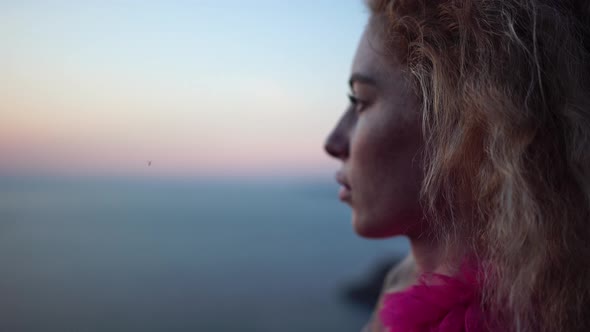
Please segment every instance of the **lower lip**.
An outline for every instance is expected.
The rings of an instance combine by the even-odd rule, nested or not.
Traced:
[[[351,197],[351,193],[349,189],[344,186],[341,186],[340,189],[339,193],[339,197],[341,201],[350,201]]]

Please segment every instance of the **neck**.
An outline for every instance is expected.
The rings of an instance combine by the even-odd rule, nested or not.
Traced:
[[[460,258],[462,255],[452,252],[444,247],[444,246],[441,242],[429,237],[422,236],[417,238],[410,238],[411,252],[415,261],[418,274],[427,273],[434,273],[452,276],[459,270]]]

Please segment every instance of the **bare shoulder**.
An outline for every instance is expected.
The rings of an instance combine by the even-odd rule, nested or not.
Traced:
[[[384,281],[379,299],[369,321],[362,330],[362,332],[380,332],[385,331],[378,318],[378,313],[381,307],[384,294],[394,292],[400,291],[410,286],[416,280],[416,269],[413,255],[410,253],[401,261],[390,269]]]
[[[406,288],[414,282],[416,278],[416,267],[414,258],[411,253],[399,263],[391,268],[386,277],[383,286],[382,290],[382,294],[391,292],[400,291]]]

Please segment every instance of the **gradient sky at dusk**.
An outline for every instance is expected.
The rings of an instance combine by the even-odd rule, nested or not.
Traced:
[[[0,39],[3,50],[0,55],[0,175],[20,174],[125,175],[191,176],[208,175],[312,175],[332,173],[338,166],[322,152],[322,142],[346,106],[347,81],[351,60],[367,16],[362,0],[286,0],[102,1],[0,1]],[[152,167],[147,167],[146,160],[153,160]]]

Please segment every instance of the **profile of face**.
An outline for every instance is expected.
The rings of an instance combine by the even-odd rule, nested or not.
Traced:
[[[390,56],[386,57],[378,34],[371,32],[375,30],[369,25],[365,30],[360,42],[353,62],[350,80],[350,104],[326,140],[324,147],[328,154],[342,161],[342,166],[336,177],[341,186],[340,198],[352,207],[352,221],[355,231],[363,237],[380,238],[398,235],[414,236],[422,232],[422,209],[419,202],[419,194],[422,177],[420,152],[423,145],[419,102],[402,73],[402,64]]]

